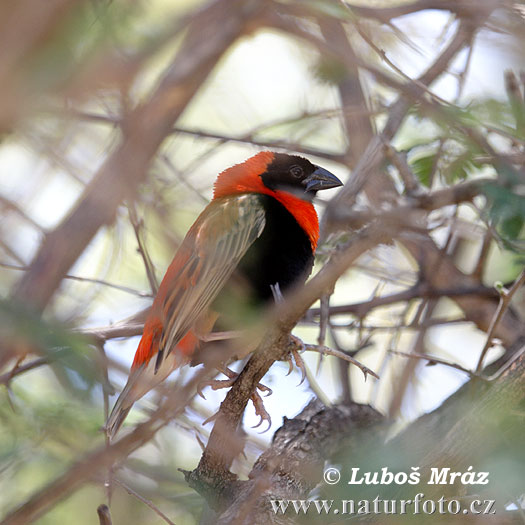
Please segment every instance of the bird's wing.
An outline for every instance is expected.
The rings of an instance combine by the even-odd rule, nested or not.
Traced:
[[[159,340],[155,370],[159,368],[165,356],[169,354],[184,336],[203,312],[214,300],[250,246],[261,234],[265,225],[265,213],[261,196],[254,194],[247,194],[213,201],[202,213],[189,231],[167,272],[162,282],[152,310],[152,315],[158,315],[162,323],[162,329]]]

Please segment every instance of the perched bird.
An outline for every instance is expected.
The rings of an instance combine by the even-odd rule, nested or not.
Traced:
[[[207,334],[218,331],[238,330],[276,295],[280,295],[295,284],[304,282],[311,271],[319,235],[319,223],[312,201],[317,191],[340,186],[342,182],[331,173],[302,157],[264,151],[220,173],[215,182],[213,199],[191,227],[166,272],[145,323],[143,334],[136,352],[127,384],[120,395],[106,424],[106,433],[113,438],[134,403],[178,367],[191,362],[196,353],[205,354]]]

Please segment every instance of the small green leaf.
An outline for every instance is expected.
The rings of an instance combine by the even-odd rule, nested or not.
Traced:
[[[523,227],[524,223],[524,217],[519,215],[513,215],[515,216],[506,217],[501,223],[501,232],[503,236],[511,240],[516,240],[519,236]]]
[[[428,188],[430,186],[432,171],[434,167],[436,160],[436,153],[432,153],[422,156],[409,162],[413,172],[421,183]]]
[[[59,324],[43,320],[35,313],[25,307],[13,301],[0,301],[0,338],[7,347],[28,349],[46,358],[58,379],[75,394],[82,396],[87,395],[100,380],[93,349],[87,342],[85,338],[72,332]]]

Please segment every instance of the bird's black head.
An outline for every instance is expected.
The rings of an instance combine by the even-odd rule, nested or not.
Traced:
[[[267,166],[266,170],[261,176],[264,185],[271,190],[278,191],[278,190],[291,192],[309,200],[313,198],[317,191],[341,186],[342,182],[335,176],[325,169],[313,164],[308,160],[299,156],[278,153],[274,153],[274,158]]]

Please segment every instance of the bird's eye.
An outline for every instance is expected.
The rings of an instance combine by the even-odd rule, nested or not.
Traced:
[[[303,170],[300,166],[296,165],[293,165],[289,170],[289,172],[293,177],[298,178],[299,178],[303,176]]]

